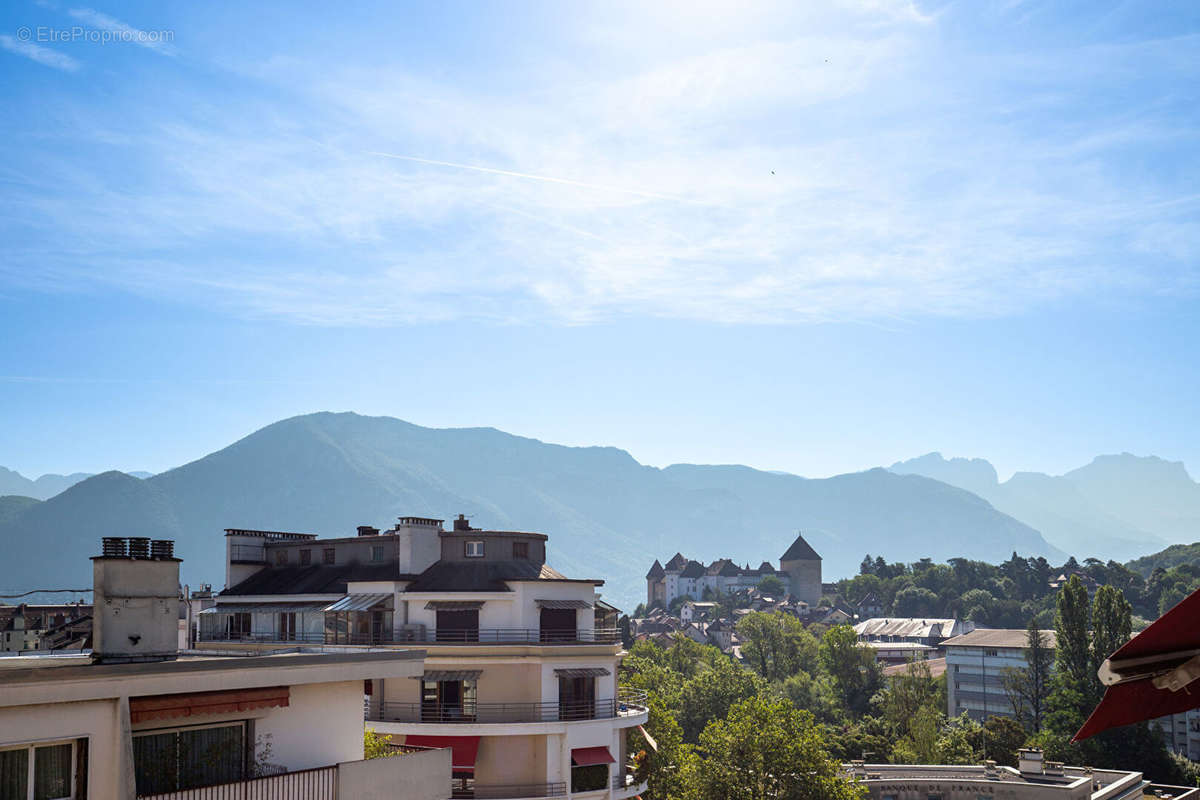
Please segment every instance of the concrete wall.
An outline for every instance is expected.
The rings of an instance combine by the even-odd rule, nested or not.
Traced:
[[[451,773],[451,752],[448,748],[338,764],[338,797],[359,800],[445,800],[450,797]]]
[[[301,685],[291,687],[289,707],[276,709],[255,724],[256,737],[270,738],[272,754],[270,761],[294,770],[323,766],[343,761],[355,761],[363,758],[363,726],[362,711],[363,684],[360,680],[336,683]]]
[[[0,708],[0,747],[41,742],[82,738],[88,739],[89,761],[88,796],[92,800],[115,800],[122,796],[118,788],[121,784],[121,765],[124,759],[121,745],[124,740],[120,730],[117,699],[82,702]]]
[[[522,736],[489,736],[481,739],[476,766],[476,780],[479,785],[516,784],[539,784],[548,782],[545,739],[558,737],[542,735]]]
[[[818,560],[798,560],[794,561],[781,562],[782,571],[787,573],[790,578],[790,592],[814,609],[820,600],[822,589],[822,562]]]

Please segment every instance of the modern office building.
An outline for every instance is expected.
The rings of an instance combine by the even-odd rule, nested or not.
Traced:
[[[1028,645],[1027,631],[1023,629],[977,629],[942,641],[941,646],[946,656],[947,710],[948,716],[957,716],[965,712],[974,719],[982,721],[989,716],[1013,716],[1012,704],[1000,678],[1006,668],[1026,668],[1025,651]],[[1051,649],[1055,648],[1056,636],[1055,630],[1043,630],[1046,644]]]
[[[366,716],[372,729],[412,746],[452,747],[456,797],[503,798],[566,797],[612,800],[635,796],[645,789],[628,768],[627,732],[648,719],[643,698],[618,690],[617,670],[622,654],[615,610],[598,599],[599,579],[569,579],[546,564],[547,536],[541,533],[476,529],[461,515],[447,531],[439,519],[404,517],[389,531],[363,525],[353,537],[321,539],[308,534],[228,529],[227,587],[199,617],[198,641],[253,651],[306,643],[380,649],[418,645],[426,651],[424,673],[411,679],[379,675],[371,683]]]

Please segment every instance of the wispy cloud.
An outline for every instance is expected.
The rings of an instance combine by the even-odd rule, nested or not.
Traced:
[[[959,73],[947,75],[939,47],[941,17],[922,14],[911,3],[850,2],[820,18],[787,7],[755,24],[742,16],[716,20],[666,16],[660,29],[631,26],[625,42],[642,59],[634,65],[615,59],[591,71],[536,69],[514,94],[432,79],[404,69],[271,60],[255,65],[241,90],[201,108],[107,116],[93,111],[72,122],[81,137],[102,141],[145,178],[134,188],[86,159],[62,158],[13,172],[1,198],[20,229],[55,231],[55,247],[16,244],[0,267],[0,279],[79,287],[101,283],[260,316],[334,325],[381,325],[470,317],[509,322],[551,319],[577,324],[631,315],[761,324],[851,319],[875,323],[926,315],[989,316],[1071,298],[1195,289],[1200,242],[1188,181],[1123,168],[1128,153],[1186,147],[1192,129],[1170,133],[1172,91],[1139,86],[1139,100],[1116,113],[1095,103],[1097,89],[1150,56],[1166,62],[1163,43],[1121,44],[1075,70],[1080,49],[958,56]],[[618,42],[622,27],[605,18],[603,28],[567,32],[578,42]],[[1200,78],[1195,60],[1170,61],[1174,79]],[[679,52],[644,56],[642,42],[666,41]]]
[[[90,8],[73,8],[68,13],[74,18],[103,31],[107,31],[120,36],[120,41],[135,44],[163,55],[175,55],[175,50],[162,34],[162,32],[142,30],[106,14]]]
[[[67,55],[50,48],[39,45],[29,41],[23,41],[9,35],[0,35],[0,46],[5,50],[49,67],[69,72],[78,70],[80,65],[78,61]]]

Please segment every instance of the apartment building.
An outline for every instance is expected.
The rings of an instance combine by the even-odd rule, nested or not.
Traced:
[[[442,800],[450,796],[450,751],[428,749],[393,758],[363,760],[363,682],[380,678],[416,681],[424,672],[424,652],[413,648],[374,652],[312,652],[300,647],[287,653],[241,656],[176,651],[180,564],[167,540],[109,538],[93,561],[95,612],[92,652],[84,655],[19,655],[0,659],[0,796],[7,800],[132,800],[191,800],[244,797],[326,800],[349,797]]]
[[[1107,770],[1067,766],[1057,762],[1044,761],[1041,750],[1024,749],[1019,751],[1018,768],[999,766],[992,761],[979,765],[913,765],[867,764],[857,760],[843,766],[846,776],[866,787],[870,800],[980,800],[984,798],[1010,798],[1014,800],[1141,800],[1145,798],[1161,798],[1165,800],[1200,800],[1200,789],[1152,784],[1139,771]]]
[[[59,637],[51,635],[81,627],[81,623],[91,620],[91,605],[80,603],[50,604],[21,604],[14,606],[0,606],[0,652],[17,652],[42,649],[53,649]],[[73,636],[68,632],[69,643],[77,643],[83,637]],[[52,642],[43,641],[50,633]]]
[[[1006,668],[1026,668],[1025,650],[1028,644],[1027,631],[1023,629],[977,629],[944,641],[940,644],[946,655],[946,662],[948,715],[955,716],[965,712],[974,719],[982,721],[988,716],[1013,716],[1012,705],[1001,681],[1001,675]],[[1056,646],[1056,631],[1044,630],[1046,645],[1052,649]]]
[[[614,800],[638,795],[646,786],[634,780],[626,741],[628,732],[648,719],[643,697],[618,689],[617,672],[622,654],[615,610],[598,599],[599,579],[570,579],[546,564],[548,537],[543,533],[477,529],[460,514],[448,531],[439,519],[403,516],[390,531],[362,525],[353,537],[320,539],[310,534],[227,529],[227,586],[199,616],[199,642],[260,651],[305,642],[384,650],[418,643],[426,652],[424,671],[413,679],[379,676],[371,682],[367,708],[368,725],[398,743],[452,748],[456,797],[501,798],[563,797]]]

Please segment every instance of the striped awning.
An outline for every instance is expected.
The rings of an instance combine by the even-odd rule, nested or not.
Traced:
[[[426,681],[436,682],[445,681],[477,680],[481,674],[483,670],[429,670],[424,672],[422,676],[411,676]]]
[[[536,606],[543,609],[583,610],[592,608],[591,604],[582,600],[537,599],[535,602]]]
[[[599,677],[608,676],[611,674],[607,668],[599,667],[589,667],[585,668],[567,668],[554,670],[557,677],[564,678]]]
[[[200,614],[262,613],[276,613],[280,612],[295,613],[305,613],[320,612],[325,609],[327,602],[311,603],[295,602],[297,603],[270,603],[248,604],[222,604],[200,611]]]
[[[231,713],[271,707],[287,707],[289,703],[289,686],[265,688],[202,692],[129,698],[131,723],[163,719]]]
[[[323,608],[325,612],[355,611],[364,611],[370,609],[376,605],[392,598],[392,593],[378,593],[374,594],[350,594],[335,602]]]
[[[481,608],[485,601],[430,601],[424,606],[428,610],[442,611],[469,610],[477,610]]]

